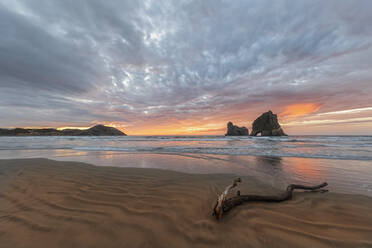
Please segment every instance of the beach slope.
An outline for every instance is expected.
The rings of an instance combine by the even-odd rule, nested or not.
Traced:
[[[237,207],[218,222],[210,215],[217,196],[235,177],[234,175],[218,174],[210,175],[190,174],[154,169],[101,167],[75,162],[60,162],[44,159],[22,159],[18,160],[0,160],[0,247],[173,247],[372,247],[372,198],[364,196],[329,193],[296,192],[292,200],[281,203],[252,203]],[[280,191],[248,177],[242,177],[243,182],[240,188],[243,194],[271,194]]]

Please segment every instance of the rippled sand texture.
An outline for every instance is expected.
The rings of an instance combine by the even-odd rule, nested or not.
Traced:
[[[195,175],[152,169],[98,167],[80,163],[68,162],[59,162],[43,159],[31,160],[0,160],[0,247],[372,247],[372,199],[367,197],[325,193],[296,193],[293,200],[282,203],[254,203],[238,207],[218,222],[210,215],[217,195],[235,177],[231,175]],[[278,191],[246,177],[241,188],[242,193],[253,193],[268,194]]]

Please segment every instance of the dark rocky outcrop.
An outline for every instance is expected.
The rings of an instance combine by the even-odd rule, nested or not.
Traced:
[[[261,134],[261,136],[286,136],[279,123],[277,117],[277,115],[272,113],[272,111],[269,111],[264,113],[254,121],[252,127],[251,136],[255,136],[259,134]]]
[[[234,126],[232,122],[228,122],[227,127],[227,134],[226,132],[225,136],[245,136],[249,135],[248,129],[245,127],[239,127],[235,125]]]
[[[102,125],[97,125],[95,126],[90,128],[86,130],[79,130],[81,131],[79,135],[84,136],[114,136],[127,135],[125,134],[119,130],[113,127],[110,127]]]
[[[85,130],[73,129],[69,129],[59,130],[51,128],[41,129],[25,129],[21,128],[9,129],[0,129],[0,136],[126,136],[126,134],[115,128],[102,125],[97,125]]]

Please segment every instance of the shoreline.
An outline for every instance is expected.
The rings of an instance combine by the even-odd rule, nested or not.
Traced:
[[[327,181],[332,192],[359,194],[366,195],[372,197],[372,182],[371,165],[370,161],[340,160],[309,158],[253,156],[222,155],[187,153],[151,153],[147,152],[139,153],[127,153],[103,151],[96,151],[90,152],[82,151],[60,150],[28,150],[26,151],[0,151],[0,157],[9,159],[16,158],[38,158],[42,157],[60,161],[74,161],[103,166],[147,168],[154,168],[171,170],[194,174],[229,173],[252,176],[277,188],[284,188],[289,184],[293,183],[300,184],[317,184],[321,182]]]
[[[4,143],[11,143],[10,146],[2,147],[2,151],[17,152],[21,153],[26,150],[61,150],[80,152],[97,152],[101,151],[112,152],[146,152],[162,154],[173,153],[187,153],[217,155],[252,156],[266,156],[296,158],[300,158],[360,161],[372,161],[371,152],[371,136],[333,136],[329,135],[321,136],[274,136],[243,138],[247,136],[53,136],[27,137],[29,136],[0,137]],[[200,146],[199,142],[203,142],[203,146]]]
[[[44,159],[13,159],[0,161],[0,243],[6,247],[40,247],[40,243],[47,247],[115,247],[119,246],[138,247],[226,247],[331,247],[359,247],[372,246],[372,212],[372,198],[368,196],[333,193],[323,193],[295,192],[293,199],[282,203],[252,203],[240,206],[228,213],[219,223],[210,215],[217,196],[236,176],[232,174],[191,174],[161,169],[137,168],[126,168],[92,165],[79,162],[67,162]],[[283,191],[248,176],[243,176],[239,188],[243,194],[271,194]]]

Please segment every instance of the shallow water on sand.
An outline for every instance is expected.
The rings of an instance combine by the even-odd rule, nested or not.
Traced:
[[[330,190],[342,193],[355,193],[372,196],[372,136],[300,136],[278,137],[239,137],[205,136],[128,136],[126,137],[0,137],[0,159],[25,158],[47,158],[66,161],[80,161],[102,166],[155,168],[166,169],[190,173],[230,173],[240,175],[250,175],[277,188],[283,188],[289,183],[315,184],[326,181],[330,184]]]
[[[317,184],[325,181],[329,183],[329,188],[331,192],[346,193],[355,193],[365,195],[372,196],[372,166],[370,161],[320,159],[279,157],[251,156],[223,155],[199,154],[166,154],[144,153],[127,153],[107,151],[88,151],[44,150],[34,150],[31,152],[24,151],[20,154],[17,152],[12,154],[12,157],[24,157],[31,158],[40,157],[63,161],[79,161],[101,166],[129,167],[146,168],[155,168],[179,171],[190,173],[222,173],[253,176],[259,180],[276,188],[280,188],[284,189],[289,183],[312,184]],[[1,155],[0,158],[9,158],[11,157]]]

